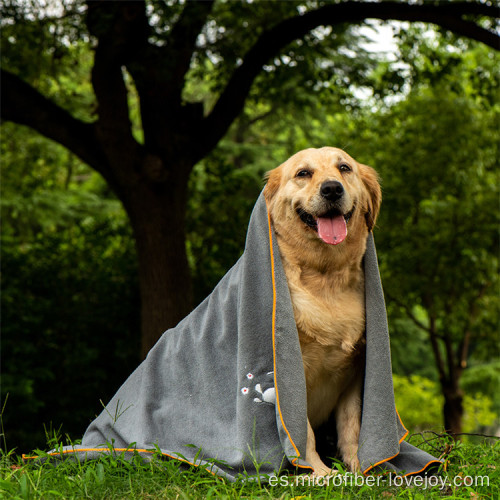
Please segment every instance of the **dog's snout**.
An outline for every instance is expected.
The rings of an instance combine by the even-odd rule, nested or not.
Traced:
[[[320,189],[320,193],[322,197],[329,201],[335,201],[339,199],[343,196],[344,192],[343,186],[340,182],[336,181],[327,181],[322,184]]]

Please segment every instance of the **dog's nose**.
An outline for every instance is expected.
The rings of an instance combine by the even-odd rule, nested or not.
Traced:
[[[329,201],[335,201],[342,197],[344,193],[344,189],[342,184],[337,181],[327,181],[322,184],[320,189],[320,193],[322,197]]]

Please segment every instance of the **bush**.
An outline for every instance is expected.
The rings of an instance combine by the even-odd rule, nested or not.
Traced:
[[[93,220],[36,237],[28,244],[20,245],[13,240],[5,239],[2,245],[2,307],[3,317],[2,346],[2,404],[5,408],[2,415],[7,447],[25,451],[44,446],[46,439],[44,427],[49,431],[60,428],[74,439],[81,437],[87,425],[101,409],[99,399],[106,403],[138,363],[139,341],[139,300],[132,238],[126,226],[111,227],[108,221],[97,222]]]
[[[438,383],[418,375],[405,376],[395,375],[393,376],[396,405],[401,418],[406,428],[412,433],[433,430],[439,432],[443,430],[443,420],[442,411],[444,399],[440,391]],[[480,432],[493,425],[498,417],[493,410],[493,404],[491,398],[478,392],[473,395],[467,394],[464,397],[463,433],[469,433]]]

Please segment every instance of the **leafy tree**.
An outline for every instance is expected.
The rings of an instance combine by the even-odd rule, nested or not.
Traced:
[[[462,431],[463,395],[460,380],[473,352],[475,360],[488,359],[498,353],[497,336],[498,314],[498,212],[495,207],[498,199],[498,104],[493,104],[490,79],[494,73],[495,59],[479,47],[463,56],[442,49],[446,39],[435,38],[426,44],[412,69],[422,74],[406,99],[382,112],[368,130],[376,129],[376,133],[364,131],[365,154],[378,168],[383,180],[384,206],[379,222],[378,241],[381,251],[382,271],[393,318],[404,318],[428,338],[444,399],[444,427],[456,435]],[[412,330],[401,331],[396,324],[395,333],[401,335],[413,335]]]
[[[498,104],[491,106],[490,80],[494,74],[494,60],[479,51],[469,53],[460,66],[458,57],[442,51],[439,45],[433,45],[430,54],[421,58],[424,70],[429,71],[429,85],[424,78],[406,102],[394,108],[387,118],[392,124],[386,145],[393,154],[385,160],[382,171],[389,194],[386,198],[386,210],[381,222],[384,226],[382,245],[390,251],[384,254],[384,264],[388,278],[391,299],[400,307],[400,312],[428,336],[444,399],[444,427],[453,433],[461,433],[463,409],[463,394],[460,384],[461,377],[468,364],[471,351],[490,350],[489,356],[498,351],[496,334],[498,322],[498,212],[494,208],[499,195],[498,160]],[[392,169],[399,169],[404,175],[391,176]],[[436,64],[442,54],[445,64]],[[446,69],[452,63],[456,69]]]
[[[33,133],[27,128],[8,123],[3,125],[2,158],[2,240],[2,381],[1,388],[3,445],[25,453],[47,444],[44,427],[57,429],[79,438],[95,413],[99,411],[98,398],[107,401],[138,362],[139,340],[136,335],[139,325],[137,272],[132,234],[124,211],[100,177],[61,146]]]
[[[295,66],[304,61],[303,49],[307,49],[308,59],[328,58],[336,52],[336,35],[350,34],[348,25],[362,23],[369,18],[431,22],[496,48],[499,39],[493,32],[468,18],[495,17],[496,9],[482,3],[454,2],[414,4],[401,2],[280,3],[212,2],[84,2],[79,0],[48,10],[29,3],[12,0],[3,3],[2,12],[3,25],[2,118],[26,125],[63,145],[101,174],[123,204],[133,227],[137,249],[142,306],[142,354],[146,353],[166,327],[173,325],[190,310],[192,294],[185,243],[185,217],[188,181],[194,165],[212,151],[241,111],[256,78],[265,75],[261,68],[279,54],[287,74],[295,74]],[[202,76],[211,64],[214,68],[211,89],[214,93],[211,106],[205,110],[202,102],[188,100],[188,79]],[[53,82],[78,73],[94,91],[91,100],[81,101],[78,91],[61,94],[52,88]],[[131,115],[130,100],[132,81],[139,99],[142,134],[138,134]],[[94,49],[94,56],[90,73],[86,73],[88,59],[82,66],[75,47],[82,47],[84,56],[89,45]],[[325,37],[318,26],[333,26],[331,34]],[[272,78],[280,73],[269,72]],[[72,60],[76,68],[67,65]]]

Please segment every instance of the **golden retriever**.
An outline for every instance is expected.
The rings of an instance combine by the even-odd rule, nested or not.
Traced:
[[[334,411],[338,437],[337,447],[343,460],[353,472],[360,469],[357,455],[361,414],[361,398],[364,370],[364,331],[365,327],[363,258],[368,234],[374,226],[381,202],[381,191],[376,172],[370,167],[360,164],[342,150],[330,147],[307,149],[297,153],[280,166],[268,173],[264,194],[275,232],[290,291],[302,354],[306,381],[308,422],[306,460],[312,465],[315,475],[325,475],[331,472],[318,455],[313,430],[326,421]]]

